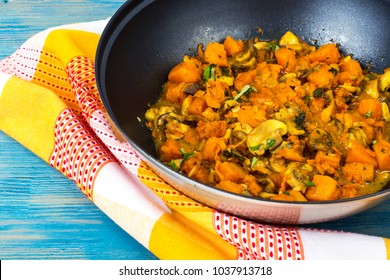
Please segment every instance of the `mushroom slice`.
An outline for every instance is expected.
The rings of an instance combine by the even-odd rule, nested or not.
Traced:
[[[313,170],[311,166],[307,164],[303,164],[294,162],[290,163],[285,173],[287,180],[288,185],[294,190],[299,191],[303,193],[305,193],[307,186],[310,181],[310,174]]]
[[[230,139],[230,143],[236,146],[241,145],[239,144],[244,143],[247,138],[247,135],[252,131],[252,127],[249,125],[245,123],[241,122],[235,122],[229,126],[230,133],[229,137]]]
[[[390,122],[390,111],[388,106],[386,102],[382,102],[382,111],[383,119],[388,122]]]
[[[307,144],[309,148],[313,151],[321,150],[322,151],[327,151],[331,150],[332,144],[333,143],[331,135],[326,131],[322,129],[318,128],[316,128],[309,133],[308,138]]]
[[[238,62],[242,62],[247,61],[250,59],[252,54],[251,53],[251,49],[248,48],[247,50],[243,52],[238,54],[235,56],[235,60]]]
[[[235,107],[237,107],[241,104],[239,102],[233,99],[226,99],[218,110],[218,112],[221,116],[229,110]]]
[[[295,106],[293,106],[288,108],[284,107],[279,110],[279,111],[275,113],[275,119],[281,121],[286,124],[288,131],[289,135],[301,135],[305,134],[305,130],[303,129],[303,125],[305,120],[305,116],[306,116],[304,112],[300,112],[299,108]]]
[[[278,173],[282,172],[286,167],[286,160],[284,158],[280,158],[272,157],[269,160],[269,165],[271,170]]]
[[[364,88],[364,92],[372,98],[378,98],[379,96],[378,83],[379,85],[378,79],[373,79],[375,80],[371,80],[365,83],[363,87]]]
[[[290,31],[288,31],[280,38],[279,43],[279,45],[283,46],[290,45],[300,44],[300,40],[299,39],[295,34]]]
[[[234,131],[241,131],[245,133],[245,134],[249,134],[253,129],[250,125],[242,122],[236,122],[230,125],[229,124],[229,129],[230,128]]]
[[[389,88],[390,90],[390,71],[386,71],[382,76],[381,74],[379,82],[379,87],[382,92],[387,91]]]
[[[369,142],[367,137],[365,133],[361,128],[355,126],[348,129],[348,135],[350,139],[353,139],[357,141],[365,147],[367,147],[369,146]]]
[[[203,85],[199,83],[189,83],[185,85],[183,89],[183,92],[190,95],[194,95],[197,91],[205,89]]]
[[[169,106],[162,106],[160,107],[153,107],[148,109],[145,114],[145,117],[147,121],[153,121],[157,122],[157,119],[163,115],[169,113],[174,112],[174,108],[173,108]]]
[[[277,192],[278,190],[276,185],[275,184],[267,174],[259,173],[260,172],[256,172],[253,174],[256,179],[256,181],[262,188],[264,192],[273,194],[277,194]]]
[[[190,130],[191,129],[190,126],[187,125],[182,123],[175,119],[170,119],[167,123],[165,127],[165,134],[168,139],[180,139],[184,137]]]
[[[282,136],[287,133],[287,128],[286,124],[280,121],[273,119],[264,121],[250,132],[247,138],[247,145],[252,154],[260,155],[264,154],[266,150],[271,150],[278,146],[282,141]]]
[[[154,119],[155,123],[155,127],[160,128],[164,126],[171,120],[178,120],[176,121],[181,122],[184,120],[183,117],[173,112],[168,112],[160,115]]]
[[[158,108],[151,108],[147,110],[145,114],[145,119],[150,122],[154,120],[158,115]]]

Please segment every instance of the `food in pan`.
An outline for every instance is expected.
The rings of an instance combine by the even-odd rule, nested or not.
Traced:
[[[230,192],[273,200],[294,201],[323,201],[345,199],[378,192],[390,182],[390,68],[381,73],[375,73],[364,67],[349,54],[343,54],[335,43],[318,46],[310,45],[288,30],[279,40],[262,40],[254,38],[243,41],[228,36],[221,42],[211,42],[205,46],[199,44],[196,57],[185,55],[182,61],[171,69],[159,100],[146,111],[145,118],[152,133],[159,159],[173,169],[202,183]]]

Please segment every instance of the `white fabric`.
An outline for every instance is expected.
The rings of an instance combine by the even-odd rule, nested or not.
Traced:
[[[0,97],[2,93],[6,83],[7,83],[7,82],[11,77],[11,76],[0,72]]]
[[[100,171],[95,180],[93,196],[94,203],[106,214],[129,234],[135,238],[144,246],[148,248],[150,235],[155,223],[162,215],[171,212],[166,206],[163,201],[148,188],[141,183],[134,175],[127,171],[116,163],[107,163]]]
[[[383,238],[372,236],[351,233],[335,232],[320,230],[301,230],[299,231],[304,248],[305,259],[316,260],[369,260],[386,259],[386,250]]]

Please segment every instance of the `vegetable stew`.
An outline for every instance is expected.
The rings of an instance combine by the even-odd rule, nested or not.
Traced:
[[[384,188],[390,181],[390,67],[380,74],[364,69],[351,55],[342,53],[334,43],[317,46],[310,45],[289,30],[278,40],[261,41],[258,37],[243,41],[228,36],[221,42],[213,42],[206,45],[199,44],[196,57],[184,56],[183,61],[171,69],[159,100],[146,111],[145,117],[152,134],[160,160],[178,172],[205,184],[234,193],[274,200],[295,201],[325,201],[351,198],[377,192]]]

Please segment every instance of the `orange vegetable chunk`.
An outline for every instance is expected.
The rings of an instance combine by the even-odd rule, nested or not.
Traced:
[[[169,139],[161,146],[160,151],[160,157],[162,161],[168,162],[174,159],[179,159],[183,157],[183,155],[180,150],[180,146],[178,142],[172,139]]]
[[[223,163],[218,162],[216,165],[216,171],[222,180],[227,180],[235,182],[240,182],[245,178],[246,174],[244,170],[238,164],[230,162],[221,162]]]
[[[364,182],[373,180],[375,175],[375,166],[372,164],[352,163],[348,163],[343,166],[343,171],[346,176],[347,179],[353,182],[360,183],[364,183]]]
[[[329,176],[323,175],[315,175],[314,174],[313,179],[314,186],[309,186],[305,194],[306,198],[310,201],[322,201],[333,200],[338,199],[340,195],[340,191],[338,188],[338,184],[336,180]]]
[[[276,58],[279,65],[283,66],[286,72],[293,72],[295,69],[298,63],[298,60],[297,60],[295,51],[287,48],[279,48],[275,53]]]
[[[377,99],[369,98],[367,99],[363,99],[359,104],[358,111],[363,117],[372,118],[379,120],[382,116],[382,104]]]
[[[172,103],[181,104],[183,102],[187,95],[183,92],[183,89],[185,85],[182,81],[182,83],[168,83],[166,87],[165,96],[166,100]]]
[[[363,73],[362,69],[360,65],[356,60],[350,59],[345,61],[340,64],[340,68],[341,72],[338,77],[339,79],[339,83],[342,84],[348,83],[354,86],[359,86],[363,78]]]
[[[316,50],[316,51],[308,55],[309,59],[313,62],[315,61],[327,63],[327,64],[338,63],[341,56],[338,49],[335,44],[326,44],[321,46]]]
[[[226,132],[226,122],[224,121],[217,121],[207,122],[199,121],[196,130],[200,138],[205,139],[206,139],[213,136],[218,137],[222,137]]]
[[[246,85],[254,83],[253,82],[253,80],[256,76],[256,70],[249,70],[251,71],[242,72],[238,73],[237,77],[235,78],[234,83],[235,88],[239,91]]]
[[[364,146],[357,141],[355,140],[351,140],[351,143],[346,155],[345,162],[348,163],[356,163],[371,164],[375,166],[376,167],[377,166],[377,162],[375,158],[375,153],[372,151],[368,149],[364,148]]]
[[[236,40],[230,36],[227,36],[223,44],[225,49],[228,56],[231,56],[243,51],[244,49],[244,44],[242,40]]]
[[[233,193],[242,194],[243,190],[243,186],[234,182],[228,180],[224,180],[222,181],[216,185],[216,187]]]
[[[266,120],[266,111],[259,108],[257,107],[259,106],[253,106],[245,105],[240,107],[240,108],[236,113],[237,118],[239,122],[242,122],[248,124],[252,127],[255,127],[259,125],[262,121]]]
[[[212,108],[219,108],[225,99],[225,90],[227,89],[226,85],[222,82],[218,80],[216,81],[209,81],[207,86],[207,90],[205,96],[204,95],[207,105]]]
[[[195,115],[199,115],[207,108],[207,104],[205,99],[201,97],[193,97],[190,104],[188,108],[188,112],[191,114]]]
[[[202,152],[203,152],[203,156],[204,160],[215,161],[218,156],[226,147],[225,140],[222,138],[215,137],[211,137],[206,140],[206,141],[205,145]]]
[[[227,54],[224,45],[216,42],[212,42],[214,43],[209,43],[206,47],[204,54],[206,62],[210,64],[215,64],[219,66],[225,67],[228,65],[227,56]]]
[[[182,82],[187,83],[193,83],[200,82],[202,77],[202,73],[199,62],[197,60],[188,58],[184,60],[184,61],[177,65],[172,68],[168,75],[168,80],[174,82],[178,83]]]
[[[321,65],[317,71],[313,71],[313,72],[309,74],[307,78],[309,82],[320,88],[331,88],[335,79],[335,78],[334,74],[330,71],[331,67],[328,65],[325,64]]]
[[[390,171],[390,143],[382,139],[372,147],[376,155],[376,159],[378,163],[378,168],[382,171]]]

